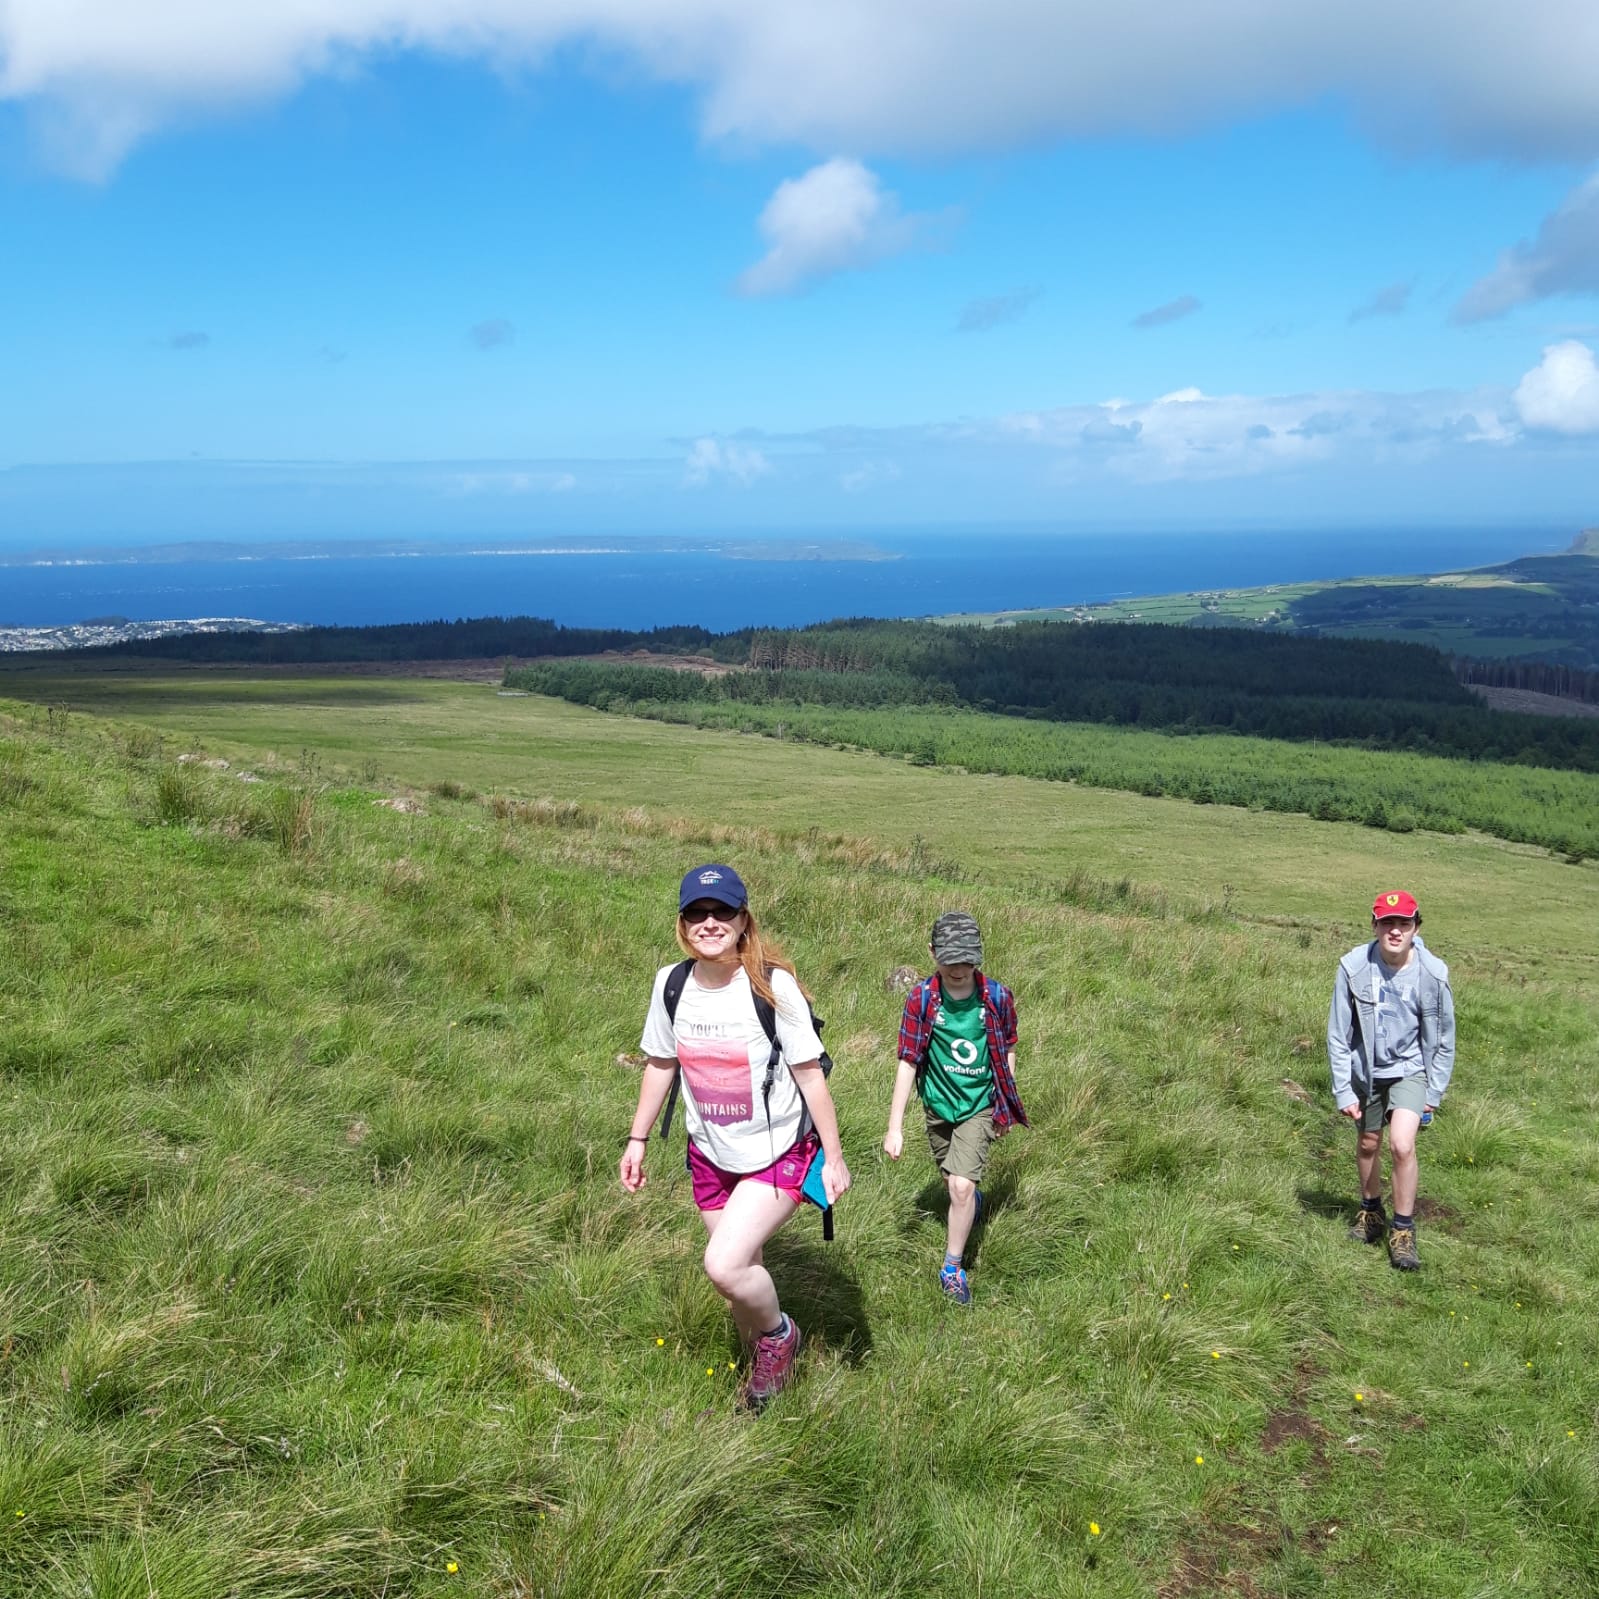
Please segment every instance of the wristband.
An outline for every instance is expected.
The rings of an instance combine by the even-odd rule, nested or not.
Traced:
[[[624,1141],[624,1150],[629,1143],[636,1141],[643,1143],[648,1144],[648,1135],[635,1135],[629,1134]]]

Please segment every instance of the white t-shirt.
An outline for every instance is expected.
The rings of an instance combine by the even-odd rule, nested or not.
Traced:
[[[817,1060],[823,1047],[810,1021],[808,1006],[793,976],[778,968],[772,971],[778,1039],[783,1052],[767,1105],[761,1097],[771,1047],[757,1015],[747,974],[740,967],[729,984],[712,990],[701,985],[691,969],[685,981],[673,1024],[663,998],[671,964],[657,973],[640,1047],[650,1057],[679,1060],[683,1103],[688,1135],[712,1164],[732,1173],[757,1172],[772,1164],[798,1141],[805,1121],[804,1101],[787,1066]]]

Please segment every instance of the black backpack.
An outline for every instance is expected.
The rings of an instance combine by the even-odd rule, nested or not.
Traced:
[[[777,1033],[776,1014],[773,1005],[752,988],[751,997],[757,1017],[771,1046],[762,1091],[763,1107],[770,1123],[769,1101],[782,1051]],[[694,959],[685,959],[672,968],[665,985],[663,999],[669,1019],[675,1022],[675,1016],[687,978],[695,963]],[[664,1141],[668,1136],[680,1090],[680,1070],[674,1077],[664,1108],[658,1136]],[[825,1081],[831,1075],[834,1062],[824,1047],[817,1060]],[[824,1240],[831,1241],[833,1237],[832,1206],[822,1210]],[[806,1000],[810,1023],[819,1036],[824,1024]]]

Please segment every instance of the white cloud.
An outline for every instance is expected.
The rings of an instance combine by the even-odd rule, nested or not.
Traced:
[[[469,340],[480,350],[487,351],[513,343],[515,339],[515,326],[506,318],[493,318],[474,325],[468,332]]]
[[[684,465],[683,486],[690,488],[705,488],[715,480],[732,481],[746,488],[771,471],[770,463],[760,450],[733,442],[710,437],[703,437],[694,441]]]
[[[867,460],[861,466],[844,473],[840,478],[840,485],[847,494],[859,494],[879,485],[897,482],[902,476],[901,467],[894,461]]]
[[[1560,293],[1599,293],[1599,172],[1577,187],[1540,226],[1536,241],[1524,241],[1503,253],[1494,271],[1473,285],[1453,311],[1454,322],[1470,323],[1502,315],[1519,305]]]
[[[1201,302],[1191,294],[1186,294],[1176,299],[1141,313],[1132,319],[1131,325],[1138,329],[1147,329],[1162,326],[1188,317],[1201,309]]]
[[[444,491],[453,496],[554,494],[570,492],[577,486],[577,479],[572,473],[564,471],[557,472],[510,469],[503,470],[459,472],[450,476],[444,482]]]
[[[1020,319],[1042,294],[1042,289],[1035,285],[1021,288],[999,295],[975,299],[966,304],[957,321],[957,332],[985,332],[1005,323]]]
[[[1589,160],[1599,156],[1599,35],[1591,0],[1522,0],[1511,17],[1503,0],[1344,0],[1337,6],[1285,5],[1279,0],[1129,0],[1113,8],[1093,0],[988,0],[988,4],[931,6],[912,0],[470,0],[0,0],[0,96],[33,102],[59,162],[85,176],[106,175],[138,140],[165,123],[288,94],[306,78],[397,51],[424,51],[512,66],[539,62],[562,44],[587,44],[700,94],[702,128],[711,137],[883,153],[955,152],[1071,136],[1165,136],[1291,105],[1339,102],[1389,146],[1521,159]]]
[[[1357,390],[1286,396],[1212,396],[1190,386],[1142,403],[1124,400],[1013,415],[968,427],[967,434],[1052,451],[1076,471],[1097,470],[1138,482],[1201,481],[1254,476],[1340,462],[1368,465],[1375,460],[1423,458],[1458,446],[1496,446],[1512,442],[1517,434],[1500,419],[1504,394],[1443,392],[1398,396]]]
[[[793,293],[818,280],[844,270],[867,266],[912,247],[936,219],[902,214],[895,197],[883,189],[877,176],[855,159],[834,158],[780,184],[761,213],[758,226],[769,247],[766,255],[739,277],[739,292],[753,297]]]
[[[1401,281],[1389,285],[1378,291],[1366,302],[1352,311],[1348,319],[1351,324],[1374,317],[1399,315],[1405,310],[1414,285],[1409,281]]]
[[[1571,435],[1599,433],[1599,365],[1591,348],[1572,339],[1545,347],[1540,364],[1525,374],[1512,395],[1515,406],[1527,428]]]

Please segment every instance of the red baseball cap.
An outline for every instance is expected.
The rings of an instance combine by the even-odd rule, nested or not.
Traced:
[[[1420,913],[1416,899],[1407,892],[1395,890],[1381,893],[1375,899],[1372,910],[1373,918],[1379,920],[1390,917],[1415,918]]]

